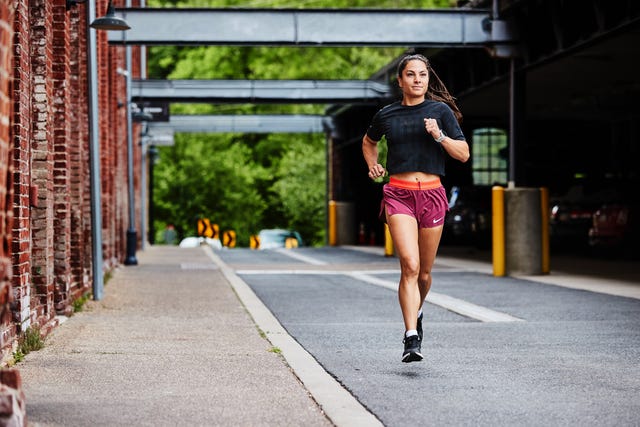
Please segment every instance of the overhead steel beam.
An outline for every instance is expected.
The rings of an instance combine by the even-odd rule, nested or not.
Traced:
[[[149,137],[158,137],[176,132],[201,133],[320,133],[329,131],[333,128],[331,118],[318,115],[176,115],[171,117],[169,122],[149,122],[148,127]]]
[[[132,28],[128,31],[125,38],[122,32],[112,31],[108,33],[109,42],[115,44],[160,45],[264,45],[323,46],[404,46],[457,47],[482,46],[511,42],[511,36],[504,26],[490,19],[490,11],[482,9],[434,9],[430,10],[354,9],[222,9],[121,8],[116,10],[116,15],[126,20]]]
[[[389,85],[367,80],[258,80],[254,81],[248,80],[135,80],[132,85],[132,101],[187,102],[233,103],[372,103],[387,98],[392,94]]]

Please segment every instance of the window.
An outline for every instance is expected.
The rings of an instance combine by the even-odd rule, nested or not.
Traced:
[[[480,128],[473,131],[472,158],[472,175],[474,185],[483,185],[506,184],[508,178],[507,165],[508,152],[507,145],[507,135],[504,130],[496,128]]]

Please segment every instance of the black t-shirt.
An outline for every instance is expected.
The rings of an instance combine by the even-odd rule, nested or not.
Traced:
[[[445,176],[445,151],[425,129],[424,118],[436,119],[439,126],[446,136],[456,140],[466,140],[450,107],[445,103],[426,99],[423,103],[413,106],[405,106],[399,101],[384,107],[376,113],[367,132],[368,137],[374,141],[378,141],[386,135],[388,150],[386,167],[390,175],[406,172],[423,172]]]

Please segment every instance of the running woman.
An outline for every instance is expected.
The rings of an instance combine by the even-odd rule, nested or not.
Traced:
[[[446,155],[465,163],[470,158],[469,147],[459,125],[462,115],[452,96],[433,70],[427,58],[422,55],[414,54],[402,57],[397,70],[397,80],[402,93],[402,100],[386,106],[376,113],[363,139],[362,147],[363,155],[368,167],[368,175],[372,180],[389,174],[389,183],[384,185],[380,216],[387,222],[400,263],[401,275],[398,291],[398,296],[405,326],[403,362],[421,361],[423,357],[421,352],[423,311],[422,306],[433,281],[431,273],[443,229],[444,218],[448,208],[448,200],[440,179],[445,173]],[[378,151],[377,144],[385,135],[388,147],[386,170],[378,161]]]

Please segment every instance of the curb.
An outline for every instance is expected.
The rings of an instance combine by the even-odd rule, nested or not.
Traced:
[[[275,317],[241,278],[215,254],[211,248],[203,246],[205,253],[220,269],[224,276],[230,284],[256,324],[265,334],[270,343],[281,350],[282,355],[295,374],[300,380],[330,420],[337,426],[361,427],[383,426],[379,419],[369,411],[359,402],[340,384],[292,337],[288,333]]]

